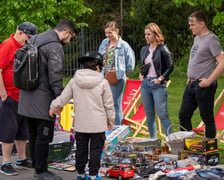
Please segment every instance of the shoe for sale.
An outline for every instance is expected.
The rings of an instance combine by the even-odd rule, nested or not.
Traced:
[[[39,174],[36,173],[33,177],[33,180],[62,180],[62,177],[60,176],[58,176],[52,173],[53,172],[45,171],[47,172],[43,172]]]
[[[32,165],[31,162],[26,159],[22,160],[17,160],[16,163],[15,167],[18,169],[23,169],[28,170],[32,169]]]
[[[5,175],[12,176],[16,175],[19,173],[12,167],[12,163],[6,163],[2,165],[1,168],[0,172]]]

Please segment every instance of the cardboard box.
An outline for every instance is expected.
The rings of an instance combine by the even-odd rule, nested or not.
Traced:
[[[156,149],[157,148],[161,149],[161,139],[145,138],[131,137],[129,137],[125,139],[124,142],[128,142],[127,143],[132,145],[133,146],[133,150],[136,151],[152,151]]]
[[[203,152],[217,150],[218,148],[217,139],[215,138],[210,138],[196,137],[193,137],[189,138],[185,138],[184,141],[184,150],[196,152]]]
[[[113,126],[115,127],[111,130],[106,131],[106,139],[105,144],[114,144],[114,145],[118,143],[119,141],[119,140],[123,139],[127,137],[131,131],[129,126],[121,125],[123,126]]]
[[[160,154],[159,157],[159,161],[162,160],[166,159],[167,158],[174,161],[174,160],[178,160],[178,155],[176,154]]]
[[[68,156],[71,151],[71,150],[73,143],[71,142],[60,142],[62,143],[50,144],[49,149],[48,158],[48,162],[53,162],[63,160]]]
[[[219,152],[215,152],[217,153],[209,153],[204,155],[204,159],[201,161],[204,162],[204,165],[216,166],[219,162],[220,158],[219,156]]]
[[[71,151],[72,146],[73,144],[70,140],[70,134],[72,133],[60,131],[55,131],[53,140],[49,145],[48,162],[53,162],[63,160],[68,156]],[[30,159],[29,143],[27,143],[26,150],[27,159]]]
[[[130,127],[125,125],[119,126],[115,125],[117,126],[114,126],[112,130],[107,130],[105,133],[106,137],[105,144],[105,150],[107,151],[111,151],[109,152],[113,151],[116,145],[121,140],[126,138],[130,133],[131,132]]]
[[[179,158],[180,160],[184,159],[191,158],[199,162],[201,166],[202,165],[207,165],[214,166],[218,164],[219,162],[219,154],[218,150],[214,150],[213,152],[197,152],[187,151],[183,151],[179,153]]]

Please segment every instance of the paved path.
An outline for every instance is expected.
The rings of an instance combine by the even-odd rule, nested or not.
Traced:
[[[1,173],[0,174],[0,180],[32,180],[33,174],[34,174],[34,170],[16,170],[20,173],[18,175],[14,176],[7,176]],[[64,180],[76,180],[77,174],[76,176],[76,172],[70,172],[57,170],[49,169],[49,170],[53,172],[57,175],[61,176],[63,179]],[[16,161],[16,157],[14,154],[12,157],[12,162],[14,165]],[[110,178],[102,177],[103,180],[116,180],[116,178]],[[0,156],[0,165],[2,161],[2,156]],[[147,178],[143,178],[145,179],[140,179],[143,180],[147,180]]]
[[[34,174],[34,170],[17,170],[19,174],[15,176],[7,176],[1,173],[0,174],[0,180],[32,180],[33,174]],[[58,175],[62,176],[63,178],[63,180],[76,180],[76,172],[70,172],[54,170],[50,169],[53,172]],[[13,164],[15,164],[16,158],[16,156],[12,156],[12,160]],[[2,161],[2,156],[0,156],[0,165]]]

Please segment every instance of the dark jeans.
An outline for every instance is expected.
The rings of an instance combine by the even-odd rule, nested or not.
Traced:
[[[89,163],[89,175],[92,176],[97,175],[100,167],[100,161],[103,148],[105,141],[105,132],[99,133],[82,133],[76,132],[75,136],[76,140],[76,143],[77,147],[75,156],[76,160],[76,168],[78,172],[78,174],[84,174],[85,172],[84,170],[86,165],[88,161],[88,154],[90,150]]]
[[[216,127],[214,117],[214,99],[217,87],[217,82],[213,82],[209,87],[203,88],[199,87],[199,81],[193,81],[189,83],[188,83],[185,89],[183,96],[182,102],[179,113],[180,125],[187,129],[188,130],[192,130],[192,126],[191,119],[194,111],[195,111],[197,107],[199,107],[200,115],[202,119],[205,124],[206,128],[205,127],[206,132],[205,133],[206,137],[210,138],[214,138],[216,135]]]
[[[47,158],[48,158],[49,144],[53,140],[54,126],[54,122],[49,121],[45,120],[38,119],[32,118],[27,117],[27,120],[29,132],[29,143],[30,153],[32,161],[32,164],[35,169],[36,173],[41,173],[45,171],[47,171],[48,167]]]

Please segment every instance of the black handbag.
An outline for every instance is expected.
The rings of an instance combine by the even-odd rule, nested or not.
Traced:
[[[144,78],[148,73],[149,69],[151,65],[152,64],[148,63],[146,64],[142,64],[140,68],[140,72],[142,76],[143,74]]]

